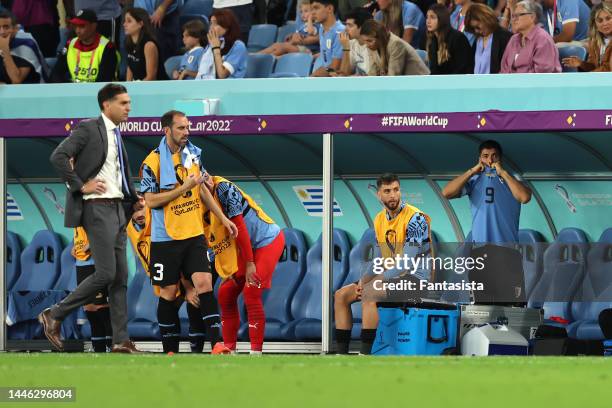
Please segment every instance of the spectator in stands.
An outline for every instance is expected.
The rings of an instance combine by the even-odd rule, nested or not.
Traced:
[[[338,35],[345,30],[345,26],[339,21],[337,21],[335,16],[336,10],[336,4],[335,0],[312,0],[312,10],[319,34],[319,42],[320,52],[314,64],[312,76],[317,77],[324,77],[339,71],[342,58],[342,46]]]
[[[204,182],[203,187],[208,189],[219,204],[223,212],[238,227],[238,238],[230,239],[229,233],[215,214],[204,207],[204,231],[214,253],[215,269],[223,281],[218,290],[218,302],[221,310],[223,339],[226,347],[235,352],[238,332],[241,324],[237,299],[242,294],[247,313],[249,338],[251,343],[251,354],[261,354],[264,338],[266,320],[262,300],[263,292],[271,287],[273,274],[279,259],[283,253],[285,245],[284,233],[255,201],[235,184],[225,178],[204,173]]]
[[[385,27],[391,32],[416,48],[420,46],[425,33],[425,19],[422,12],[417,5],[407,0],[376,0],[380,9],[375,15],[376,20],[382,22]]]
[[[500,27],[496,14],[489,6],[476,3],[471,5],[465,17],[465,31],[475,35],[475,41],[472,46],[475,61],[474,74],[482,74],[499,73],[501,66],[501,62],[504,52],[509,41],[512,36],[510,32]]]
[[[281,43],[276,43],[258,52],[262,54],[271,54],[278,57],[288,53],[299,52],[311,53],[310,49],[306,46],[317,44],[319,40],[317,33],[317,29],[314,25],[313,20],[313,16],[311,12],[311,6],[308,1],[304,1],[300,4],[299,23],[296,32],[284,39],[285,41]]]
[[[38,44],[45,58],[46,57],[55,57],[60,39],[59,34],[59,17],[57,7],[57,0],[20,0],[12,2],[11,10],[25,31],[31,34]]]
[[[468,195],[472,209],[472,241],[479,243],[518,243],[518,230],[521,205],[529,202],[532,194],[530,189],[524,184],[516,174],[511,174],[502,166],[503,152],[501,145],[492,139],[480,144],[478,161],[476,165],[451,181],[445,186],[442,193],[448,200]]]
[[[215,10],[211,17],[211,27],[208,33],[208,40],[210,47],[210,52],[205,52],[202,57],[196,79],[207,79],[244,78],[246,74],[246,68],[248,52],[245,43],[240,40],[240,28],[236,18],[231,10]],[[213,75],[209,74],[213,71]]]
[[[253,0],[214,0],[213,5],[213,15],[216,11],[225,10],[230,10],[238,21],[241,35],[240,39],[246,44],[248,41],[249,32],[253,23],[253,15],[254,11],[253,4]]]
[[[523,0],[516,4],[512,16],[512,28],[515,33],[510,40],[503,55],[501,69],[501,73],[546,73],[561,72],[558,51],[551,36],[537,24],[540,10],[533,0]]]
[[[583,71],[610,72],[612,65],[612,3],[600,3],[593,8],[591,14],[589,27],[588,50],[588,57],[585,62],[575,56],[568,57],[563,59],[563,64],[570,67],[577,68]]]
[[[371,0],[338,0],[338,13],[341,20],[347,20],[348,16],[354,9],[359,8],[363,8]]]
[[[190,20],[183,27],[183,41],[186,51],[181,60],[178,69],[174,70],[172,75],[173,79],[184,80],[182,79],[193,80],[197,76],[199,65],[203,55],[208,46],[208,42],[207,38],[208,30],[205,24],[200,20]]]
[[[473,4],[471,0],[455,0],[455,4],[456,6],[451,15],[451,26],[456,30],[463,33],[466,37],[470,43],[470,46],[474,44],[475,39],[474,35],[470,32],[466,30],[465,17],[472,4]]]
[[[43,69],[43,61],[36,44],[35,40],[31,38],[16,38],[19,28],[16,18],[10,11],[4,10],[0,10],[0,83],[14,84],[29,83],[39,83],[43,81],[44,74]]]
[[[169,58],[177,54],[180,40],[179,6],[182,4],[182,0],[134,0],[134,8],[142,8],[146,10],[150,17],[151,24],[153,25],[155,38],[156,38],[159,52],[159,59],[162,64]],[[164,70],[160,70],[160,78],[166,79],[166,75]]]
[[[583,0],[540,0],[544,9],[544,15],[545,29],[553,38],[555,43],[560,43],[579,42],[585,40],[588,34],[588,25],[590,9]]]
[[[63,50],[52,72],[51,77],[51,82],[108,82],[114,80],[118,74],[118,65],[119,55],[113,44],[105,37],[97,33],[97,15],[91,10],[85,9],[78,12],[69,22],[74,25],[77,37],[68,41],[67,45]]]
[[[119,42],[121,26],[121,16],[122,8],[121,4],[126,0],[74,0],[72,1],[64,0],[67,15],[74,16],[76,10],[89,9],[94,11],[98,17],[97,28],[98,32],[113,42],[116,48],[119,48]]]
[[[426,23],[427,27],[427,36],[426,45],[431,73],[433,75],[458,74],[470,74],[474,72],[474,54],[467,39],[464,34],[452,28],[450,24],[450,14],[448,8],[441,4],[433,4],[428,11]]]
[[[342,58],[339,75],[349,76],[353,75],[360,76],[366,76],[370,70],[370,51],[366,44],[362,43],[360,38],[361,32],[361,28],[366,21],[371,20],[371,16],[367,10],[361,7],[358,7],[347,13],[345,22],[346,32],[340,33],[340,40],[343,50]]]
[[[123,25],[125,30],[126,40],[127,62],[128,66],[126,76],[127,81],[137,80],[150,81],[158,79],[158,74],[161,70],[159,64],[159,52],[150,21],[148,13],[144,9],[138,8],[131,8],[126,11]]]
[[[399,177],[395,174],[385,173],[377,179],[377,196],[383,208],[375,217],[374,224],[377,246],[375,256],[380,259],[385,259],[403,255],[415,258],[430,254],[431,230],[431,220],[429,216],[402,200]],[[360,354],[370,354],[375,339],[379,320],[377,302],[392,301],[406,301],[406,299],[392,299],[396,296],[377,289],[376,281],[385,280],[398,280],[397,270],[386,270],[381,274],[374,274],[371,266],[359,280],[337,290],[334,295],[335,331],[338,354],[348,354],[351,335],[352,323],[351,304],[361,301],[362,311],[361,345]],[[428,269],[417,269],[405,274],[412,274],[419,279],[427,280],[433,277]]]
[[[361,29],[361,40],[372,52],[371,56],[370,69],[367,75],[378,76],[415,75],[426,75],[430,73],[429,69],[411,45],[394,34],[389,32],[382,24],[374,20],[368,20],[363,25]]]

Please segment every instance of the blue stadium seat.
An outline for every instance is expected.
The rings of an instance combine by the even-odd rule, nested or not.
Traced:
[[[6,278],[6,286],[7,290],[11,290],[18,278],[21,271],[21,259],[22,248],[19,236],[15,233],[8,230],[6,235],[7,243]]]
[[[251,26],[249,33],[247,47],[249,52],[255,52],[263,49],[268,47],[273,44],[276,38],[277,34],[277,26],[272,24],[257,24]]]
[[[286,23],[286,24],[278,28],[278,34],[277,32],[276,42],[285,42],[285,39],[290,35],[296,32],[297,26],[297,24],[293,23]]]
[[[290,228],[283,229],[285,237],[285,249],[274,272],[271,289],[263,293],[263,301],[266,318],[266,325],[264,337],[267,340],[286,340],[283,336],[282,327],[292,320],[291,311],[291,300],[306,271],[306,259],[307,255],[306,242],[302,231]],[[239,339],[248,339],[248,325],[244,320],[239,332]],[[238,310],[245,311],[241,296]]]
[[[521,253],[523,261],[524,279],[525,285],[526,297],[528,298],[541,276],[543,271],[543,267],[544,239],[540,233],[534,230],[528,229],[519,230],[519,240]]]
[[[559,58],[560,62],[565,58],[575,56],[584,61],[587,55],[587,51],[584,47],[580,46],[569,45],[567,46],[563,46],[558,48],[559,54]],[[563,73],[564,72],[578,72],[577,68],[567,67],[561,63]]]
[[[584,279],[576,297],[579,301],[572,302],[571,308],[572,316],[575,321],[568,326],[568,333],[570,337],[586,340],[600,340],[605,339],[598,321],[599,314],[605,309],[612,308],[612,227],[602,234],[598,242],[590,250],[587,256],[587,266]]]
[[[284,72],[280,72],[278,73],[272,73],[270,76],[270,78],[300,78],[300,75],[296,74],[297,73]]]
[[[283,326],[281,332],[283,338],[299,340],[318,340],[321,336],[321,306],[322,254],[321,236],[307,254],[307,271],[294,296],[291,303],[291,313],[294,320]],[[332,292],[340,288],[345,279],[348,272],[348,260],[350,249],[350,243],[346,231],[334,229],[333,238],[334,246]]]
[[[128,330],[131,337],[141,339],[159,339],[159,328],[157,322],[157,309],[158,299],[154,294],[151,284],[140,264],[138,264],[136,274],[133,279],[128,288]]]
[[[59,235],[51,231],[45,230],[36,232],[30,243],[24,250],[21,255],[21,273],[13,286],[13,290],[28,290],[33,291],[48,290],[52,289],[60,274],[60,260],[62,249],[62,244]]]
[[[166,74],[170,79],[172,78],[172,74],[174,70],[178,69],[179,66],[182,58],[182,56],[175,56],[168,58],[164,63],[164,67]]]
[[[272,77],[285,77],[290,76],[305,77],[309,77],[313,58],[311,54],[301,53],[289,53],[277,58],[276,63]],[[293,75],[286,75],[288,74],[295,74]]]
[[[415,50],[424,63],[428,66],[429,66],[428,56],[427,51],[419,49],[415,49]]]
[[[55,290],[61,290],[72,291],[77,287],[76,271],[75,258],[72,256],[71,251],[74,245],[70,244],[62,252],[60,260],[61,268],[60,276],[53,288]]]
[[[346,286],[359,280],[365,274],[375,255],[377,243],[374,229],[368,228],[363,234],[361,238],[351,250],[349,256],[349,271],[345,280],[342,286]],[[353,318],[352,339],[358,339],[360,334],[361,328],[362,309],[360,302],[354,302],[351,308]]]
[[[273,56],[269,54],[252,54],[252,53],[248,55],[246,78],[267,78],[271,75],[273,68],[275,60]]]
[[[181,15],[194,14],[200,14],[208,17],[212,14],[213,8],[213,0],[187,0],[181,9],[180,12]]]
[[[46,62],[50,72],[52,71],[54,67],[57,62],[57,58],[55,57],[47,57],[46,59],[45,57],[45,62]]]
[[[188,13],[180,15],[179,19],[179,23],[181,27],[181,31],[184,25],[188,22],[192,20],[198,20],[202,21],[207,29],[210,25],[208,15],[201,13]]]
[[[128,310],[128,320],[132,320],[135,315],[135,306],[137,302],[143,287],[145,281],[149,279],[139,262],[137,262],[136,272],[131,280],[128,284],[127,296]]]
[[[572,320],[570,303],[583,280],[586,268],[586,255],[588,247],[586,236],[582,230],[571,228],[567,228],[559,232],[556,241],[546,249],[543,255],[543,273],[533,290],[529,299],[529,307],[537,307],[542,304],[545,319],[557,317],[568,321]]]

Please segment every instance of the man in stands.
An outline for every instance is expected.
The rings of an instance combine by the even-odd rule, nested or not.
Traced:
[[[377,196],[383,207],[374,220],[374,225],[377,243],[380,250],[379,256],[383,259],[404,255],[415,257],[426,255],[430,252],[431,234],[431,221],[428,215],[403,201],[400,186],[398,175],[387,173],[380,176],[377,181]],[[383,279],[390,280],[404,277],[401,270],[398,277],[397,270],[389,269],[390,274],[374,275],[371,270],[366,272],[359,281],[352,283],[341,288],[334,294],[335,330],[338,354],[347,354],[351,336],[352,320],[351,307],[352,303],[362,301],[362,322],[360,354],[370,354],[375,337],[378,324],[378,316],[377,301],[381,301],[389,298],[388,294],[377,289],[374,281]],[[409,272],[420,279],[429,279],[430,272],[424,268]],[[366,296],[362,299],[363,292],[367,292]]]
[[[69,22],[74,25],[77,36],[69,41],[59,57],[51,75],[51,82],[109,82],[114,80],[118,77],[119,54],[111,41],[97,32],[97,17],[94,11],[87,9],[79,11]]]
[[[14,84],[29,83],[38,83],[43,82],[44,73],[43,68],[45,66],[37,44],[33,38],[16,38],[19,30],[17,21],[15,17],[11,12],[0,9],[0,83]]]
[[[481,243],[518,243],[518,230],[521,204],[527,204],[531,198],[531,190],[517,178],[519,176],[511,174],[502,167],[503,151],[499,143],[493,140],[488,140],[479,145],[479,156],[477,164],[448,183],[443,190],[444,198],[453,199],[467,195],[470,200],[472,215],[472,242]]]
[[[335,14],[336,10],[336,0],[313,0],[311,3],[311,11],[317,24],[317,28],[319,33],[320,53],[318,57],[315,61],[312,76],[317,77],[327,77],[339,70],[342,59],[342,46],[340,40],[339,34],[345,31],[345,27],[341,22],[337,21]]]
[[[219,289],[218,295],[221,312],[224,344],[231,350],[235,352],[240,319],[237,302],[238,295],[242,294],[248,315],[248,328],[251,345],[251,354],[261,354],[264,337],[266,320],[262,300],[263,292],[271,287],[273,272],[284,249],[284,235],[280,228],[259,206],[251,197],[230,181],[218,176],[211,176],[205,172],[205,186],[211,193],[227,217],[235,223],[238,229],[238,235],[236,239],[229,237],[223,225],[212,212],[204,212],[204,227],[209,244],[214,252],[215,269],[224,280]]]
[[[176,302],[181,275],[192,280],[198,295],[200,308],[205,325],[206,336],[211,343],[213,354],[225,354],[230,352],[223,344],[220,331],[221,325],[217,304],[213,291],[212,276],[206,255],[207,250],[204,238],[204,228],[202,220],[202,209],[204,204],[218,215],[222,227],[231,230],[229,235],[236,236],[236,226],[226,218],[208,190],[199,188],[204,181],[203,175],[205,171],[201,156],[202,150],[189,141],[189,122],[184,113],[172,110],[162,115],[161,124],[165,135],[161,140],[159,146],[146,157],[141,168],[141,180],[140,189],[144,196],[147,207],[152,210],[150,257],[151,283],[160,288],[160,293],[157,313],[164,350],[178,352],[178,342],[172,340],[179,335],[177,324],[178,318],[178,310]]]

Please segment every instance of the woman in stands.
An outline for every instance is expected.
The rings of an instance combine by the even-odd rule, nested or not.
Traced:
[[[370,69],[367,75],[374,76],[417,75],[425,75],[429,74],[429,70],[412,46],[394,34],[389,32],[382,24],[374,20],[367,20],[362,26],[360,30],[360,41],[368,47],[371,52],[371,58]]]
[[[450,24],[450,14],[448,9],[442,4],[433,4],[427,12],[426,24],[427,30],[426,50],[428,54],[430,69],[432,75],[462,74],[470,74],[474,72],[474,55],[469,43],[464,34],[452,28]]]
[[[575,56],[564,58],[562,62],[566,66],[580,69],[581,71],[610,72],[612,65],[612,4],[603,2],[593,7],[590,18],[588,44],[588,56],[587,61],[583,61],[579,58]]]
[[[126,79],[128,81],[138,80],[147,81],[157,80],[160,72],[159,65],[159,49],[154,36],[153,30],[148,13],[143,8],[131,8],[126,11],[123,25],[126,37],[127,64],[128,64]]]
[[[207,79],[209,75],[204,75],[204,73],[210,73],[214,68],[214,73],[213,78],[221,79],[232,78],[244,78],[246,73],[247,56],[248,56],[246,45],[240,39],[240,29],[238,21],[232,11],[227,9],[214,10],[211,19],[211,25],[208,36],[211,53],[205,53],[202,58],[196,79]]]
[[[499,73],[501,66],[501,61],[505,50],[509,41],[512,36],[510,32],[500,27],[497,16],[491,8],[483,4],[472,4],[465,16],[465,28],[466,32],[472,33],[476,39],[472,46],[475,61],[474,74],[491,74]]]
[[[532,0],[523,0],[516,4],[512,12],[512,28],[515,33],[510,40],[503,55],[501,69],[501,73],[547,73],[562,72],[559,60],[559,54],[552,37],[542,28],[537,24],[540,20],[541,8]]]
[[[407,0],[376,0],[380,9],[375,15],[375,20],[379,21],[391,32],[416,48],[420,46],[425,29],[424,18],[423,14],[417,5]]]

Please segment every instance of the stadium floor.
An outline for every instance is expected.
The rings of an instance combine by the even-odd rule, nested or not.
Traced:
[[[19,403],[11,406],[94,407],[183,407],[190,406],[222,408],[229,407],[253,408],[264,407],[424,407],[548,407],[610,407],[612,403],[612,358],[566,357],[490,357],[486,358],[442,357],[394,357],[267,355],[256,357],[245,355],[230,356],[149,354],[140,356],[48,353],[16,354],[0,354],[0,386],[32,387],[37,386],[76,387],[76,403]],[[9,405],[1,402],[0,407]]]

